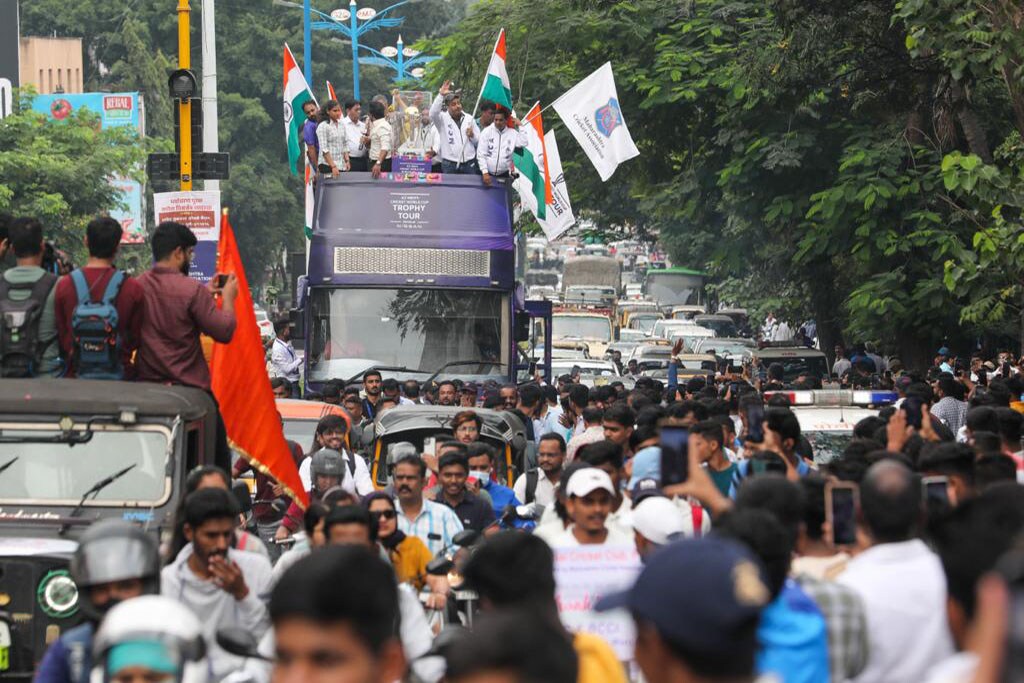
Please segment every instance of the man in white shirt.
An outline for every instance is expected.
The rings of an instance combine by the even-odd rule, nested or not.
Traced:
[[[482,131],[477,146],[477,162],[484,184],[490,186],[493,177],[504,178],[508,177],[512,168],[512,157],[514,150],[525,146],[527,142],[525,132],[521,129],[508,129],[508,113],[500,107],[495,111],[493,123]]]
[[[563,533],[553,538],[550,545],[554,547],[589,545],[613,545],[632,546],[635,542],[629,535],[614,527],[609,527],[606,522],[610,514],[615,495],[611,478],[603,471],[595,467],[586,467],[575,472],[567,482],[566,495],[566,509],[573,522]]]
[[[476,153],[479,130],[473,118],[463,112],[461,96],[455,92],[449,95],[450,81],[445,81],[430,108],[430,117],[438,131],[442,172],[448,174],[469,174],[476,173]],[[442,105],[447,101],[447,111],[442,111]]]
[[[939,558],[915,535],[921,514],[920,487],[911,471],[898,462],[882,460],[869,469],[860,487],[860,533],[868,539],[870,547],[854,558],[836,581],[856,591],[863,602],[868,623],[869,661],[856,681],[885,681],[889,683],[911,683],[924,680],[930,667],[953,653],[953,646],[947,622],[943,617],[946,612],[946,581]]]
[[[271,363],[274,375],[288,380],[292,387],[291,391],[293,397],[297,397],[297,390],[299,379],[299,369],[302,364],[302,360],[296,353],[291,343],[291,325],[289,320],[281,319],[274,322],[274,327],[276,336],[272,346]]]
[[[537,455],[538,468],[522,474],[517,479],[513,488],[516,499],[527,505],[536,503],[547,508],[555,503],[555,490],[559,482],[566,454],[566,443],[560,435],[553,433],[547,433],[540,436]]]
[[[341,122],[344,128],[348,149],[350,167],[349,171],[364,172],[368,171],[367,160],[368,149],[363,137],[367,135],[367,126],[365,122],[360,121],[361,107],[359,101],[347,100],[344,104],[345,114]]]
[[[184,508],[184,534],[189,543],[161,573],[161,594],[188,606],[204,624],[204,635],[210,647],[209,657],[212,680],[219,680],[243,665],[244,660],[221,649],[215,642],[216,630],[226,628],[242,628],[259,640],[267,630],[270,624],[264,598],[271,586],[271,565],[268,559],[258,554],[238,551],[231,547],[238,515],[238,504],[228,491],[212,487],[195,491],[186,498]]]

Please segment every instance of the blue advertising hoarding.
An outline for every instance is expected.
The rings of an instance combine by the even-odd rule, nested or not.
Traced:
[[[55,121],[66,120],[75,110],[86,109],[100,116],[102,129],[129,126],[137,130],[140,136],[144,134],[141,110],[142,102],[140,94],[136,92],[115,93],[41,94],[33,98],[32,109]],[[126,207],[110,211],[110,215],[121,223],[124,230],[123,243],[131,244],[144,242],[146,237],[143,203],[143,193],[141,184],[133,179],[115,178],[111,183],[121,191],[121,200]]]

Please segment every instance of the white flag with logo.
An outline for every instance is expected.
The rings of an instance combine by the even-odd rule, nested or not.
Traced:
[[[603,66],[565,93],[551,105],[581,146],[597,170],[602,180],[607,181],[614,173],[619,164],[640,154],[630,135],[623,117],[617,95],[611,64],[607,61]]]
[[[553,241],[569,230],[576,222],[572,209],[558,149],[553,130],[549,130],[544,136],[544,146],[546,153],[546,164],[551,183],[552,201],[546,205],[546,218],[537,220],[549,241]]]

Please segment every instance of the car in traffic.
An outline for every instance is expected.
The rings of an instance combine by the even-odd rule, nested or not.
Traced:
[[[713,330],[695,325],[689,326],[671,330],[671,334],[670,339],[673,344],[677,341],[681,340],[683,345],[683,349],[689,352],[693,352],[697,342],[703,339],[713,338],[715,334]]]
[[[792,382],[802,375],[812,375],[824,380],[829,375],[828,362],[824,353],[820,350],[799,346],[795,346],[790,343],[772,343],[752,351],[752,362],[758,365],[760,374],[764,374],[771,365],[777,364],[782,367],[784,381],[788,383]]]
[[[696,316],[706,313],[706,306],[699,304],[685,304],[670,307],[669,319],[680,320],[691,320]]]
[[[30,681],[47,646],[81,621],[78,589],[68,569],[82,531],[98,520],[116,518],[137,523],[160,540],[172,532],[174,512],[183,494],[186,476],[194,467],[214,463],[217,409],[209,395],[199,389],[148,383],[53,379],[6,379],[0,382],[0,649],[0,678]]]
[[[730,316],[714,314],[695,315],[693,320],[696,324],[714,331],[715,336],[728,337],[735,337],[737,334],[737,326]]]
[[[877,416],[880,409],[894,403],[899,397],[895,392],[872,390],[802,390],[796,391],[765,392],[766,399],[778,394],[785,395],[790,401],[792,410],[800,423],[801,433],[811,445],[815,463],[824,464],[840,457],[847,446],[854,437],[853,430],[857,423],[868,417]]]
[[[580,374],[596,376],[613,376],[618,377],[619,373],[618,369],[612,361],[600,359],[587,359],[571,360],[561,359],[552,363],[552,371],[555,376],[560,376],[566,374],[572,374],[578,370]]]
[[[693,353],[711,353],[729,361],[730,365],[740,367],[744,364],[749,362],[756,345],[753,340],[741,338],[708,337],[695,340],[693,348]]]
[[[261,337],[265,342],[275,337],[274,325],[267,312],[263,309],[257,306],[254,311]]]

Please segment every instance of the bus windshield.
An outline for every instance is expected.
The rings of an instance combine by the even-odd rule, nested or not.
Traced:
[[[433,374],[449,362],[474,361],[451,366],[445,375],[506,375],[508,362],[509,319],[507,295],[494,291],[399,288],[314,288],[311,293],[310,303],[312,315],[310,377],[315,381],[354,377],[370,367],[401,368],[405,371],[383,371],[386,377],[395,372]]]

